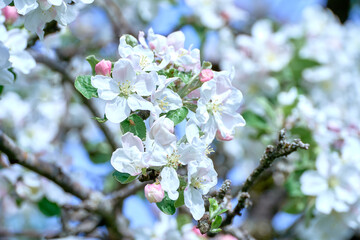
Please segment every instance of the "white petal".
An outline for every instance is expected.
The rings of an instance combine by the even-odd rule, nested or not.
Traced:
[[[163,189],[163,190],[167,192],[170,199],[175,200],[178,198],[179,194],[177,190],[179,188],[180,184],[177,173],[176,173],[175,169],[174,169],[170,167],[164,167],[160,174],[161,178],[161,180],[160,182]]]
[[[137,76],[135,81],[134,84],[135,91],[141,96],[148,96],[152,94],[155,90],[156,84],[158,80],[157,81],[158,78],[156,72],[150,72],[152,73],[141,74]]]
[[[99,98],[106,100],[113,100],[113,99],[120,94],[119,88],[116,83],[112,78],[105,76],[100,75],[96,75],[91,77],[91,85],[98,89],[98,92]]]
[[[118,82],[122,83],[129,82],[131,83],[129,84],[133,84],[136,74],[134,70],[130,60],[126,59],[120,59],[115,63],[112,74],[114,79]]]
[[[128,132],[121,137],[122,143],[123,148],[129,148],[133,146],[136,146],[140,152],[144,152],[144,147],[141,139],[133,134],[134,133]]]
[[[133,176],[135,176],[141,173],[141,165],[138,163],[141,162],[142,156],[141,152],[138,150],[136,146],[134,146],[128,149],[119,148],[112,154],[111,161],[111,165],[118,171],[123,173],[127,173]]]
[[[14,81],[14,76],[11,72],[6,69],[0,69],[0,85],[5,85],[12,84]]]
[[[19,14],[24,15],[37,8],[38,6],[38,2],[37,4],[36,0],[14,0],[14,5],[18,11]]]
[[[204,214],[205,213],[204,200],[203,202],[202,194],[197,190],[189,186],[184,190],[184,197],[185,205],[189,208],[192,215],[195,220],[199,220]]]
[[[328,190],[328,191],[321,193],[316,199],[316,209],[320,212],[324,213],[325,214],[329,214],[331,211],[333,207],[335,200],[334,195],[332,191]]]
[[[63,0],[46,0],[51,4],[56,6],[60,6],[62,4]]]
[[[110,102],[107,102],[105,108],[105,113],[108,120],[114,123],[119,123],[126,119],[130,114],[131,111],[127,103],[127,101],[125,98],[117,97],[115,99]]]
[[[32,69],[36,66],[36,62],[35,61],[29,53],[25,51],[20,51],[22,52],[11,53],[9,60],[14,68],[25,74],[29,74]]]
[[[132,111],[139,110],[148,110],[153,112],[155,110],[154,107],[152,103],[146,100],[140,96],[136,94],[131,94],[128,98],[128,104]]]
[[[313,170],[309,170],[305,172],[301,176],[300,180],[301,186],[301,190],[304,194],[314,196],[316,196],[320,194],[328,189],[328,185],[326,179],[325,179],[321,176],[320,176],[318,172]]]

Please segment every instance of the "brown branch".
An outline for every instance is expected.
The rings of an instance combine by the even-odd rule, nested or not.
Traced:
[[[0,150],[7,155],[9,160],[11,164],[19,164],[47,178],[55,183],[61,187],[65,191],[83,200],[88,198],[90,194],[91,190],[84,187],[75,181],[70,177],[58,166],[53,163],[46,162],[37,158],[30,154],[21,150],[9,137],[0,130]]]
[[[240,192],[238,194],[238,202],[233,211],[227,214],[227,216],[222,225],[223,226],[229,225],[232,221],[235,216],[241,214],[241,210],[245,208],[246,206],[247,199],[249,199],[249,195],[248,192],[253,185],[261,174],[267,169],[268,169],[275,160],[276,159],[281,157],[285,157],[299,149],[303,149],[307,150],[309,148],[309,144],[304,144],[301,140],[297,139],[290,143],[287,142],[285,136],[285,129],[282,129],[279,134],[278,141],[277,145],[275,147],[271,145],[268,146],[265,151],[264,154],[260,160],[260,163],[258,167],[254,169],[243,185]]]
[[[78,93],[75,88],[73,79],[68,73],[66,69],[66,66],[60,62],[54,60],[44,55],[32,52],[32,56],[33,56],[37,63],[41,63],[43,64],[52,70],[61,74],[65,82],[69,83],[74,93],[79,95],[82,102],[89,110],[93,116],[100,116],[96,108],[91,101],[89,101],[79,94]],[[107,141],[110,145],[114,152],[117,148],[117,144],[115,140],[113,139],[115,139],[109,129],[105,124],[100,123],[96,121],[97,124],[104,134]]]

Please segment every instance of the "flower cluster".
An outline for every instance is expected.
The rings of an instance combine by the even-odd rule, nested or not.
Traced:
[[[126,173],[129,179],[134,179],[141,176],[146,176],[151,172],[155,172],[155,185],[146,187],[145,192],[148,199],[152,202],[160,202],[165,198],[174,202],[182,202],[189,208],[195,220],[199,220],[205,212],[204,201],[202,196],[208,193],[211,188],[217,184],[217,174],[209,155],[213,151],[210,146],[215,136],[220,140],[230,141],[235,129],[245,125],[245,121],[238,112],[241,104],[242,96],[241,92],[232,86],[232,74],[226,71],[218,72],[211,70],[211,63],[204,62],[201,67],[198,49],[184,49],[185,38],[182,32],[175,32],[166,37],[156,34],[150,29],[146,40],[142,31],[139,35],[139,43],[133,36],[125,35],[120,38],[119,53],[121,58],[113,64],[112,69],[110,61],[99,61],[94,67],[95,76],[87,77],[95,94],[106,103],[104,112],[106,119],[114,123],[120,123],[123,132],[122,141],[122,148],[117,149],[112,155],[111,164],[123,177]],[[185,135],[179,140],[174,131],[174,126],[184,121],[186,126]],[[145,126],[144,121],[147,117],[140,118],[144,112],[148,112],[149,130]],[[75,85],[85,84],[85,76],[79,76]],[[87,91],[81,88],[77,89],[85,96]]]
[[[10,5],[10,4],[14,6],[19,14],[24,16],[24,27],[33,32],[37,33],[40,38],[44,38],[44,28],[46,23],[56,20],[61,25],[65,26],[69,23],[75,19],[77,10],[78,8],[77,4],[89,4],[93,2],[93,0],[74,0],[76,1],[68,0],[12,0],[5,0],[0,2],[0,9],[3,9]],[[10,14],[8,10],[2,12],[8,13],[8,16],[12,16],[15,14]]]
[[[1,13],[0,15],[0,53],[1,57],[0,62],[0,85],[4,85],[13,83],[14,79],[14,73],[19,73],[28,74],[35,66],[35,62],[31,55],[26,51],[27,44],[28,34],[26,30],[22,30],[15,28],[8,31],[5,26],[3,20]]]

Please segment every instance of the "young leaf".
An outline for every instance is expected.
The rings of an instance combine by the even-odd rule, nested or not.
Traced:
[[[210,219],[212,219],[216,216],[216,212],[217,212],[219,207],[217,201],[216,202],[215,198],[209,198],[210,207],[209,208]]]
[[[120,126],[123,134],[127,133],[125,132],[130,132],[139,137],[140,139],[145,140],[146,136],[146,127],[144,122],[143,119],[136,114],[131,114],[127,119],[120,123]]]
[[[159,209],[164,213],[168,215],[173,215],[176,211],[176,209],[174,205],[175,201],[171,200],[168,196],[166,192],[165,195],[165,196],[161,202],[157,203],[156,204]]]
[[[83,75],[85,76],[78,76],[76,79],[74,84],[76,89],[86,98],[89,99],[93,97],[98,97],[97,89],[92,86],[91,83],[91,76],[87,75]]]
[[[215,229],[211,229],[210,232],[213,233],[217,233],[223,231],[219,228]]]
[[[131,176],[131,175],[127,173],[123,173],[116,171],[114,172],[113,173],[113,177],[118,181],[123,184],[126,184],[131,182],[137,178],[137,176]]]
[[[217,215],[211,225],[211,229],[216,229],[220,227],[222,222],[222,217],[218,215]]]
[[[185,107],[183,107],[181,108],[169,111],[165,116],[174,122],[174,125],[176,125],[182,122],[186,117],[188,113],[188,109]]]
[[[100,62],[101,61],[97,59],[94,55],[91,55],[86,58],[86,59],[90,65],[92,69],[92,75],[96,75],[95,68],[96,64]]]
[[[49,217],[57,215],[58,216],[60,215],[61,211],[59,206],[55,203],[50,201],[45,197],[43,197],[38,203],[38,207],[39,209],[44,215]]]

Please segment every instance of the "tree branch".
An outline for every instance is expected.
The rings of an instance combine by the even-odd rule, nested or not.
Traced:
[[[243,185],[240,192],[238,194],[238,202],[233,211],[227,214],[227,216],[222,225],[225,226],[231,224],[232,220],[236,215],[240,215],[241,210],[245,208],[247,200],[251,196],[247,193],[262,173],[271,166],[272,163],[278,158],[287,156],[293,152],[297,151],[299,148],[307,150],[309,148],[309,144],[304,144],[300,139],[296,139],[290,143],[287,142],[285,136],[285,129],[282,129],[279,134],[278,141],[277,145],[275,147],[271,145],[268,146],[265,151],[264,154],[260,160],[260,163],[258,167],[254,169]]]
[[[52,163],[46,162],[37,158],[30,154],[21,150],[11,139],[0,130],[0,150],[7,155],[11,164],[19,164],[45,177],[54,182],[61,187],[65,191],[83,200],[88,198],[90,194],[91,190],[84,187],[75,181],[70,177],[58,166]]]

